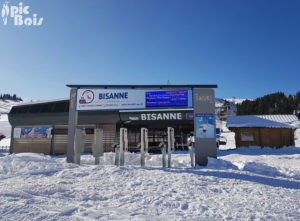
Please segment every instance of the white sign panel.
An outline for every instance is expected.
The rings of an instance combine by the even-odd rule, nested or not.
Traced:
[[[14,138],[20,138],[21,136],[21,128],[15,128],[14,131]]]
[[[190,89],[147,89],[77,89],[77,110],[116,110],[135,109],[156,108],[179,107],[192,107],[192,90]]]
[[[77,94],[77,110],[92,110],[99,109],[103,110],[122,109],[140,109],[145,108],[145,98],[144,93],[142,93],[138,90],[119,90],[97,89],[92,90],[88,89],[78,89]]]

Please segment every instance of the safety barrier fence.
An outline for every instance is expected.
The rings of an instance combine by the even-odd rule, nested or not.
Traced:
[[[175,145],[174,128],[168,126],[168,139],[167,143],[162,141],[159,145],[161,149],[162,157],[162,167],[165,168],[165,167],[172,168],[172,154],[175,150]],[[127,128],[120,128],[119,143],[114,143],[113,148],[115,151],[115,166],[124,166],[125,162],[125,152],[128,152],[128,137]],[[100,157],[103,156],[104,151],[103,146],[103,129],[99,128],[96,128],[94,134],[94,143],[92,146],[93,155],[95,159],[95,164],[98,165],[100,164]],[[84,145],[86,137],[85,130],[81,128],[76,128],[75,134],[74,159],[74,163],[80,164],[80,156],[84,149]],[[146,157],[148,154],[148,128],[141,128],[141,139],[139,147],[140,147],[140,163],[141,167],[145,167],[146,163]],[[191,167],[195,167],[195,157],[194,142],[191,140],[189,140],[188,144],[191,161]]]
[[[5,152],[9,151],[10,147],[11,146],[0,146],[0,150],[1,152]]]

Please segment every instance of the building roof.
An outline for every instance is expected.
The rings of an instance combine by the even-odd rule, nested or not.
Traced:
[[[53,112],[55,113],[64,112],[68,112],[69,108],[69,99],[65,98],[66,99],[59,99],[43,101],[24,103],[22,103],[18,105],[14,105],[11,110],[9,114],[24,114],[31,113],[29,114],[35,113],[33,114],[42,113],[49,113]]]
[[[68,84],[67,87],[76,88],[106,88],[104,89],[111,88],[130,88],[134,89],[141,88],[161,88],[159,89],[168,88],[215,88],[219,87],[215,84],[203,85],[192,84],[180,85],[76,85]]]
[[[24,106],[29,105],[42,104],[49,103],[60,102],[65,101],[63,102],[69,101],[69,98],[57,98],[57,99],[41,100],[36,101],[24,102],[19,103],[14,105],[15,106]]]
[[[258,127],[277,128],[290,128],[292,129],[299,128],[299,122],[298,118],[294,115],[246,115],[242,116],[231,116],[227,118],[227,126],[228,128],[243,127]]]

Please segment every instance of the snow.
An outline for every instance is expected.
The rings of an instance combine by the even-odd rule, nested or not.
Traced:
[[[234,98],[226,98],[225,100],[232,103],[236,104],[240,104],[244,101],[246,100],[250,100],[250,101],[254,99],[248,99]]]
[[[92,155],[86,154],[82,156],[81,165],[69,164],[65,162],[65,156],[49,156],[40,154],[26,153],[9,155],[0,153],[0,213],[2,219],[13,220],[154,220],[259,220],[300,220],[300,148],[292,147],[277,149],[252,147],[218,151],[218,159],[209,158],[209,162],[207,167],[190,168],[190,158],[187,152],[177,152],[172,155],[172,168],[161,169],[161,155],[148,155],[145,169],[139,166],[140,155],[136,153],[126,153],[125,167],[114,166],[114,153],[105,153],[101,161],[101,165],[95,166]]]
[[[6,137],[10,137],[11,133],[11,126],[9,122],[8,123],[8,118],[7,114],[1,114],[0,117],[0,134],[2,134]],[[0,146],[2,145],[1,143]]]
[[[105,153],[101,160],[101,165],[93,165],[94,159],[91,154],[82,154],[81,165],[66,164],[66,156],[53,156],[31,153],[9,154],[0,150],[0,216],[2,220],[300,220],[300,128],[295,131],[295,147],[286,147],[279,149],[252,147],[235,149],[234,133],[228,130],[225,122],[221,122],[222,134],[227,140],[227,145],[221,145],[217,154],[219,159],[209,158],[207,167],[190,168],[189,152],[179,151],[172,154],[172,168],[162,168],[162,159],[160,154],[151,154],[147,156],[146,167],[140,168],[140,155],[136,153],[125,153],[125,166],[121,167],[114,166],[114,153]],[[10,135],[9,123],[1,114],[0,123],[1,132]],[[1,140],[0,147],[5,142],[9,145],[10,137]]]
[[[19,104],[18,106],[24,105],[28,105],[41,104],[53,102],[67,101],[70,99],[66,97],[64,98],[58,98],[54,99],[40,100],[34,101],[32,100],[24,102]]]
[[[227,126],[228,128],[233,127],[260,127],[279,128],[293,128],[291,129],[297,128],[297,126],[299,122],[296,116],[292,115],[245,115],[243,116],[231,116],[227,118]],[[291,120],[293,121],[288,121]]]
[[[0,114],[3,113],[9,113],[10,109],[11,111],[12,106],[20,104],[22,104],[22,102],[20,101],[6,100],[0,99]]]
[[[3,134],[6,138],[10,138],[11,132],[11,126],[8,120],[8,114],[12,107],[15,105],[17,105],[23,103],[19,101],[5,100],[0,99],[0,135]],[[7,139],[0,141],[0,147],[3,146],[7,146],[7,142],[9,146],[10,141]]]
[[[224,105],[225,101],[224,99],[220,98],[215,98],[215,107],[222,107]]]

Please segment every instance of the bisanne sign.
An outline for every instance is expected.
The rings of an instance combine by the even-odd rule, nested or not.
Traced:
[[[191,115],[193,116],[193,114],[194,113],[189,113],[185,111],[179,112],[158,112],[154,111],[156,112],[140,113],[135,113],[137,114],[129,113],[121,113],[121,117],[123,121],[168,121],[188,120],[193,120],[193,117],[192,118]]]
[[[193,107],[192,90],[190,89],[124,89],[77,89],[77,110],[81,111],[88,110],[123,110],[138,109],[173,108],[189,108]]]
[[[182,120],[182,113],[150,113],[146,114],[141,114],[141,120]]]

